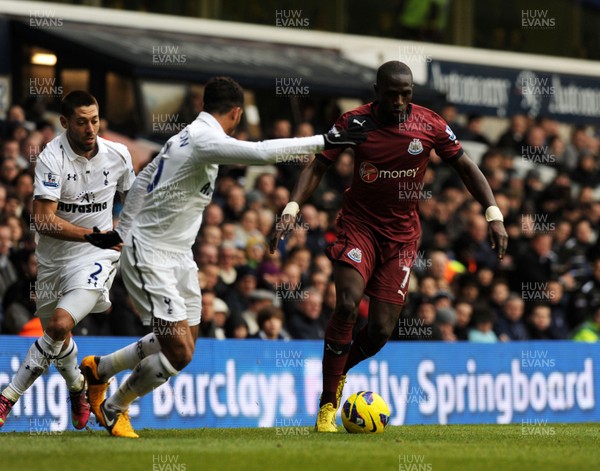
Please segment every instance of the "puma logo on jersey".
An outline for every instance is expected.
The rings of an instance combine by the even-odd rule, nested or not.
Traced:
[[[358,248],[353,248],[355,249],[350,250],[346,255],[352,260],[358,263],[362,262],[362,253],[360,249]]]
[[[355,118],[354,118],[352,122],[357,124],[361,126],[363,126],[366,121],[367,120],[360,121]]]

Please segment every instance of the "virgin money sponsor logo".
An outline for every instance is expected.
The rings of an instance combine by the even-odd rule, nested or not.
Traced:
[[[367,183],[371,183],[380,178],[385,179],[414,178],[416,177],[419,168],[396,170],[383,170],[379,169],[373,164],[367,161],[363,161],[360,166],[359,173],[362,180]]]

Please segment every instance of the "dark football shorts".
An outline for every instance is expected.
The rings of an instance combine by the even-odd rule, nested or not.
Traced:
[[[340,217],[336,222],[338,231],[336,240],[327,248],[327,255],[333,262],[337,261],[345,263],[355,268],[362,276],[366,285],[365,294],[379,301],[403,305],[407,295],[412,266],[417,255],[418,245],[418,240],[407,242],[394,241],[383,237],[364,225],[354,221],[350,222],[346,219]]]

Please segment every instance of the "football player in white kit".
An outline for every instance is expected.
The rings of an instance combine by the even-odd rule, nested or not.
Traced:
[[[83,91],[73,91],[62,100],[60,121],[65,131],[51,141],[38,157],[35,168],[33,216],[39,238],[36,249],[38,272],[36,284],[36,315],[40,318],[45,334],[34,342],[12,380],[0,396],[0,426],[2,426],[11,408],[52,362],[66,381],[70,395],[72,423],[75,428],[81,429],[86,426],[90,413],[90,407],[85,397],[86,388],[85,379],[80,371],[77,358],[77,346],[70,333],[74,326],[90,313],[106,311],[110,306],[109,293],[120,254],[117,250],[102,250],[86,242],[85,235],[92,233],[94,227],[103,230],[111,230],[113,223],[113,202],[116,192],[120,192],[123,198],[135,179],[130,154],[125,146],[97,137],[100,119],[98,103],[92,95]]]
[[[365,133],[350,129],[342,133],[335,131],[325,135],[258,142],[239,141],[231,137],[241,119],[244,99],[242,88],[231,78],[215,77],[206,84],[204,95],[204,109],[193,123],[168,140],[158,156],[139,174],[129,194],[116,230],[85,237],[92,243],[104,248],[115,247],[124,240],[121,262],[123,278],[127,289],[145,324],[153,326],[153,333],[110,355],[85,357],[81,366],[89,384],[88,398],[99,423],[107,428],[112,435],[133,438],[139,437],[132,428],[127,413],[129,406],[135,399],[148,393],[182,370],[192,360],[201,316],[201,296],[195,264],[191,249],[201,225],[203,210],[210,202],[220,164],[269,164],[290,156],[310,154],[331,148],[355,145],[367,138]],[[104,399],[108,379],[124,369],[134,369],[129,377],[110,398]]]

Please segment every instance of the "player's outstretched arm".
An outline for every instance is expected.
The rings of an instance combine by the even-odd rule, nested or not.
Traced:
[[[497,251],[498,259],[502,259],[505,254],[508,242],[508,235],[503,223],[503,217],[497,205],[492,191],[486,179],[477,165],[463,152],[463,155],[451,163],[453,167],[458,173],[461,179],[469,191],[473,196],[486,210],[485,216],[489,224],[489,234],[492,248]]]
[[[93,233],[92,229],[75,225],[57,216],[56,212],[59,202],[51,200],[38,198],[33,200],[33,216],[36,229],[38,233],[44,235],[58,239],[67,241],[86,242],[85,235]]]
[[[365,141],[368,136],[359,126],[339,131],[331,131],[326,134],[299,138],[274,139],[257,142],[242,141],[231,138],[224,138],[201,145],[198,150],[199,159],[204,163],[223,164],[235,164],[256,165],[290,161],[293,156],[299,155],[314,154],[326,150],[337,148],[345,148],[357,145]]]
[[[275,229],[271,235],[270,246],[270,252],[274,253],[279,240],[283,239],[292,231],[295,224],[300,205],[307,201],[316,189],[328,168],[326,164],[315,158],[301,173],[297,182],[291,194],[290,202],[283,211],[275,225]]]

